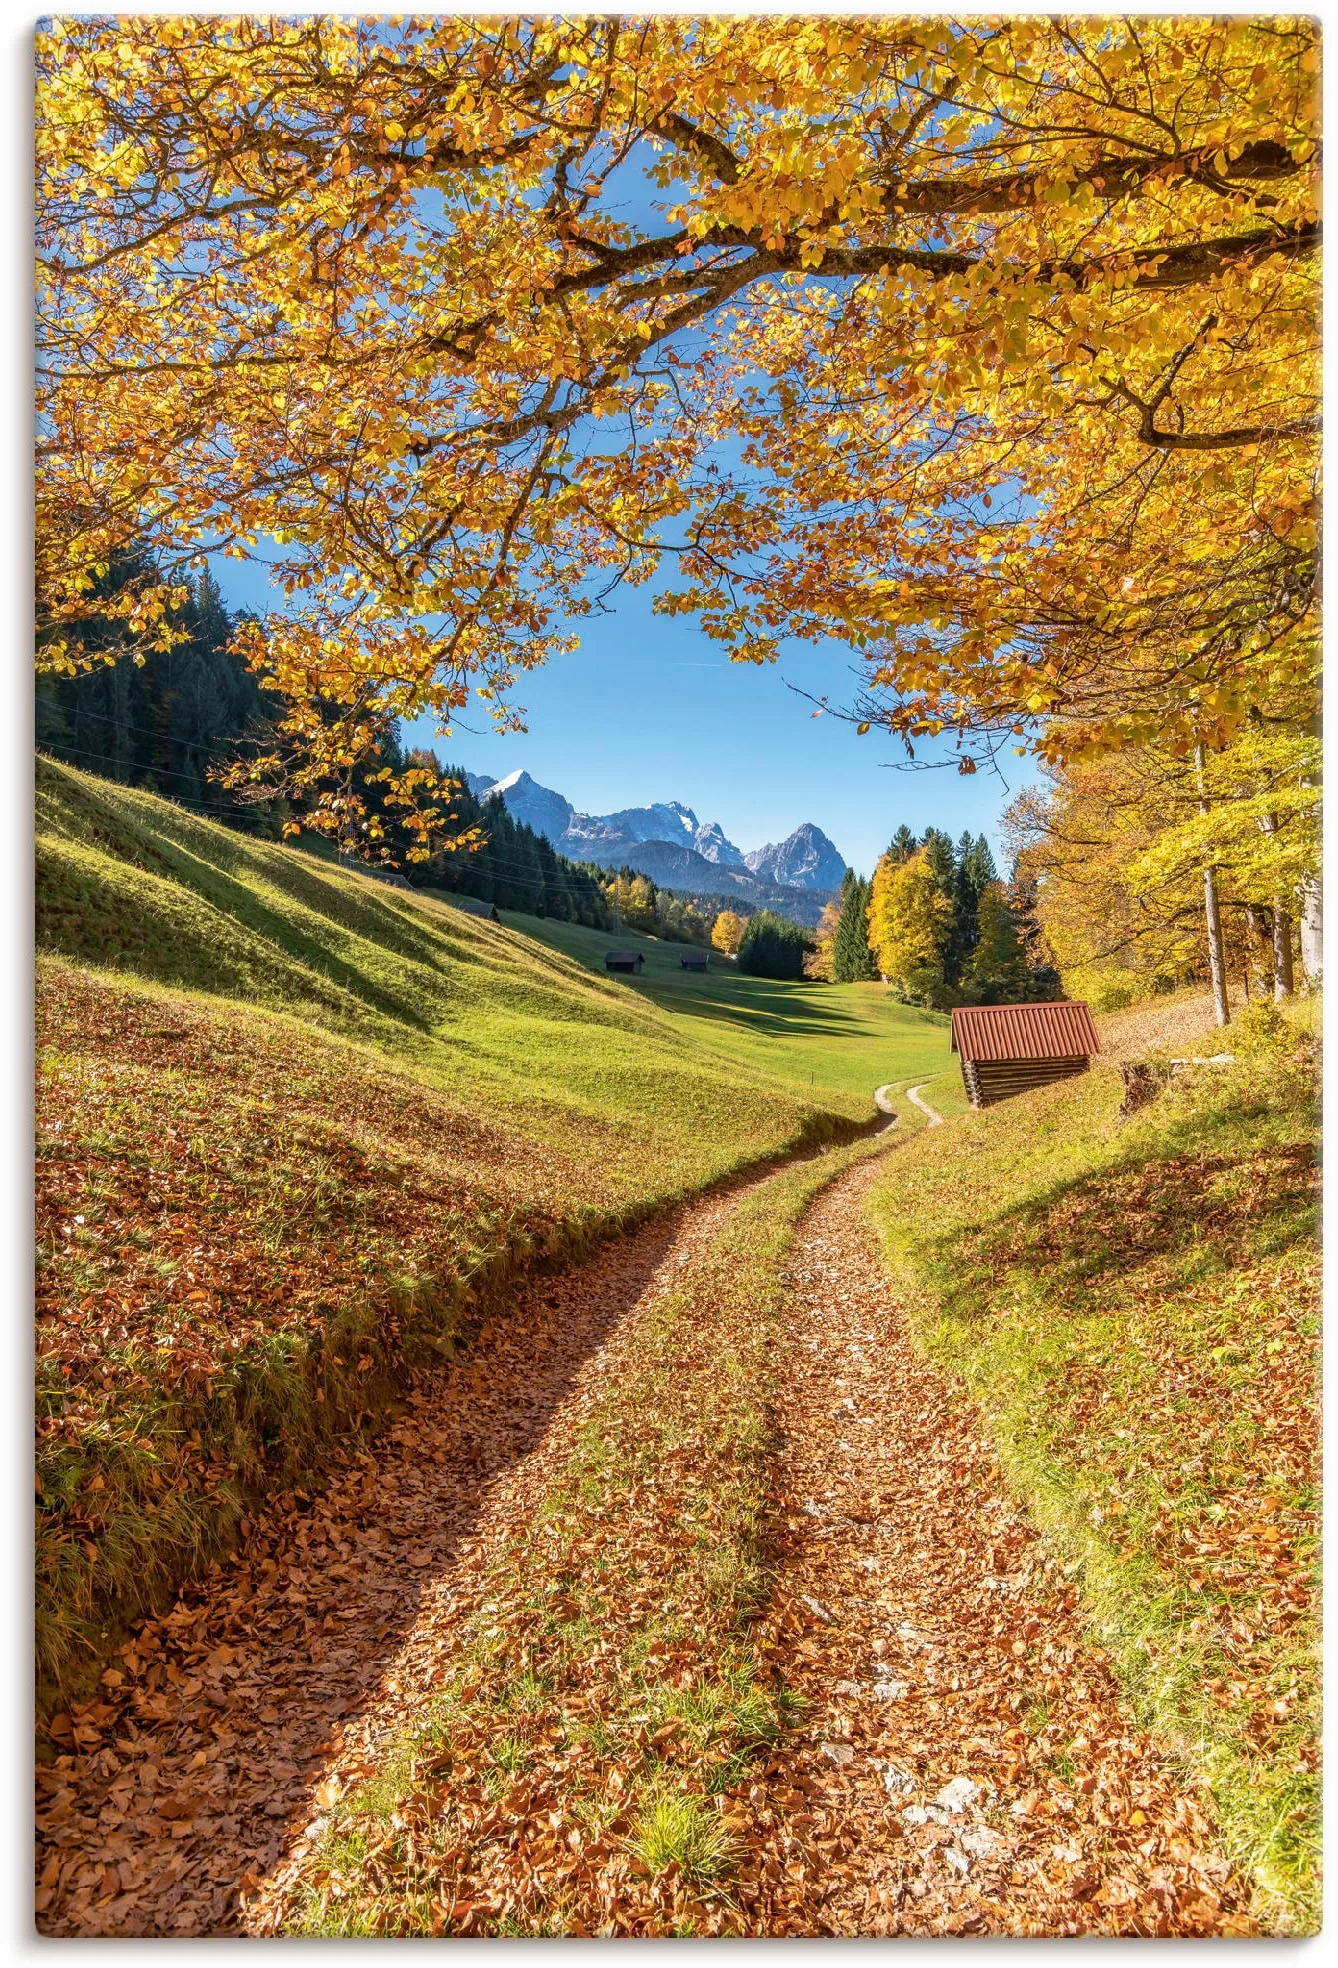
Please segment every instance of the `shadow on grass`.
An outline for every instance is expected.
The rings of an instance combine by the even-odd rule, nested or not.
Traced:
[[[983,1316],[996,1300],[1005,1275],[1066,1312],[1107,1313],[1134,1303],[1154,1272],[1161,1282],[1184,1284],[1283,1252],[1314,1234],[1318,1204],[1315,1151],[1305,1140],[1257,1144],[1239,1152],[1201,1147],[1134,1160],[1056,1186],[1009,1209],[986,1225],[954,1233],[932,1244],[922,1258],[949,1315],[967,1321]]]
[[[737,980],[737,995],[715,994],[708,988],[673,988],[652,976],[638,981],[637,990],[657,1004],[695,1017],[742,1026],[764,1035],[778,1037],[815,1035],[838,1039],[867,1037],[867,1031],[856,1010],[845,1001],[825,996],[821,986],[802,986],[749,978]]]

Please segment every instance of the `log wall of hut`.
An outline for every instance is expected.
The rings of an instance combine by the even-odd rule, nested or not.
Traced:
[[[963,1078],[970,1101],[974,1107],[985,1107],[1027,1090],[1086,1072],[1090,1062],[1085,1055],[1040,1059],[977,1060],[962,1059]]]

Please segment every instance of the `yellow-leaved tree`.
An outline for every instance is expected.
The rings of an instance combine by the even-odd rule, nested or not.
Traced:
[[[711,943],[714,948],[729,955],[737,953],[745,925],[745,919],[735,911],[723,910],[716,914],[711,929]]]
[[[1228,1020],[1227,975],[1239,977],[1244,993],[1261,988],[1279,999],[1292,994],[1299,972],[1318,981],[1318,883],[1320,850],[1319,739],[1279,720],[1250,720],[1231,745],[1184,759],[1155,746],[1068,766],[1052,775],[1049,786],[1020,797],[1005,822],[1021,868],[1037,885],[1036,913],[1069,990],[1107,1009],[1160,989],[1205,974],[1214,984],[1220,1022]]]
[[[881,973],[907,1000],[928,1004],[938,1003],[943,991],[945,950],[952,925],[952,905],[941,889],[926,849],[921,849],[899,862],[885,853],[875,869],[868,915],[869,941]]]
[[[1212,753],[1266,700],[1299,722],[1314,701],[1318,374],[1317,41],[1314,21],[1292,16],[735,17],[647,16],[58,16],[38,33],[38,593],[42,660],[65,669],[100,660],[86,629],[106,567],[133,542],[150,548],[159,574],[118,600],[129,637],[171,638],[170,599],[194,556],[260,554],[289,600],[245,632],[246,653],[287,707],[255,778],[307,794],[314,822],[346,825],[353,770],[389,717],[455,713],[476,693],[505,722],[522,672],[571,646],[574,626],[610,589],[674,569],[657,607],[692,611],[738,660],[769,661],[787,638],[834,638],[866,666],[861,719],[905,740],[956,733],[963,761],[1015,741],[1055,762],[1145,743]]]

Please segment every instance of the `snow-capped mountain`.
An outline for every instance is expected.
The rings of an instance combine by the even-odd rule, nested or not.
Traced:
[[[664,886],[695,891],[734,889],[765,906],[777,906],[777,898],[761,895],[764,889],[780,888],[824,893],[839,886],[846,866],[828,837],[812,823],[804,823],[784,842],[744,854],[725,834],[717,821],[701,822],[693,810],[679,801],[659,802],[600,816],[578,812],[563,795],[539,784],[523,769],[498,780],[467,772],[468,786],[480,799],[499,794],[513,818],[545,836],[558,851],[572,859],[638,867]]]
[[[746,855],[743,860],[750,871],[766,880],[807,888],[832,889],[838,887],[846,871],[846,865],[830,839],[814,823],[804,822],[780,844],[769,844]]]

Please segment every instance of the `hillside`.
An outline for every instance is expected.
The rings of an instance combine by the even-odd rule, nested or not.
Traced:
[[[1316,1915],[1317,1792],[1316,1557],[1318,1274],[1314,1062],[1302,1009],[1290,1023],[1266,1006],[1235,1022],[1227,1038],[1237,1063],[1180,1074],[1148,1108],[1120,1123],[1121,1079],[1113,1064],[913,1138],[876,1192],[871,1206],[918,1342],[981,1408],[1008,1475],[1095,1618],[1096,1630],[1141,1716],[1211,1790],[1229,1857],[1254,1884],[1265,1931],[1308,1931]],[[1159,1039],[1168,1050],[1219,1051],[1200,996],[1103,1021],[1103,1042],[1117,1058]],[[1102,1785],[1107,1743],[1069,1740],[1046,1717],[1056,1698],[1042,1680],[1023,1722],[1037,1743],[1034,1764]],[[1137,1801],[1111,1796],[1111,1810],[1126,1817]]]
[[[506,919],[598,975],[604,974],[604,952],[611,947],[641,951],[646,965],[641,974],[620,979],[621,987],[660,1007],[679,1029],[727,1060],[731,1072],[743,1068],[775,1075],[793,1088],[854,1119],[867,1113],[871,1088],[885,1084],[895,1088],[930,1080],[944,1087],[945,1113],[964,1102],[953,1097],[953,1077],[960,1095],[960,1074],[948,1051],[948,1016],[896,1002],[882,984],[794,985],[744,974],[714,951],[706,974],[683,969],[683,946],[622,931],[615,936],[573,925],[507,915]]]
[[[308,1477],[328,1441],[375,1421],[402,1383],[404,1364],[450,1343],[473,1297],[495,1291],[535,1252],[566,1252],[740,1166],[871,1117],[871,1086],[895,1075],[897,1032],[859,1065],[864,1026],[845,1032],[839,1067],[820,1072],[807,1024],[814,991],[771,988],[764,1017],[800,1051],[769,1071],[762,1050],[604,975],[514,920],[499,927],[286,848],[244,838],[155,798],[38,761],[39,1171],[43,1677],[56,1686],[75,1669],[93,1632],[156,1597],[225,1544],[252,1497]],[[814,1052],[808,1086],[796,1059]]]

